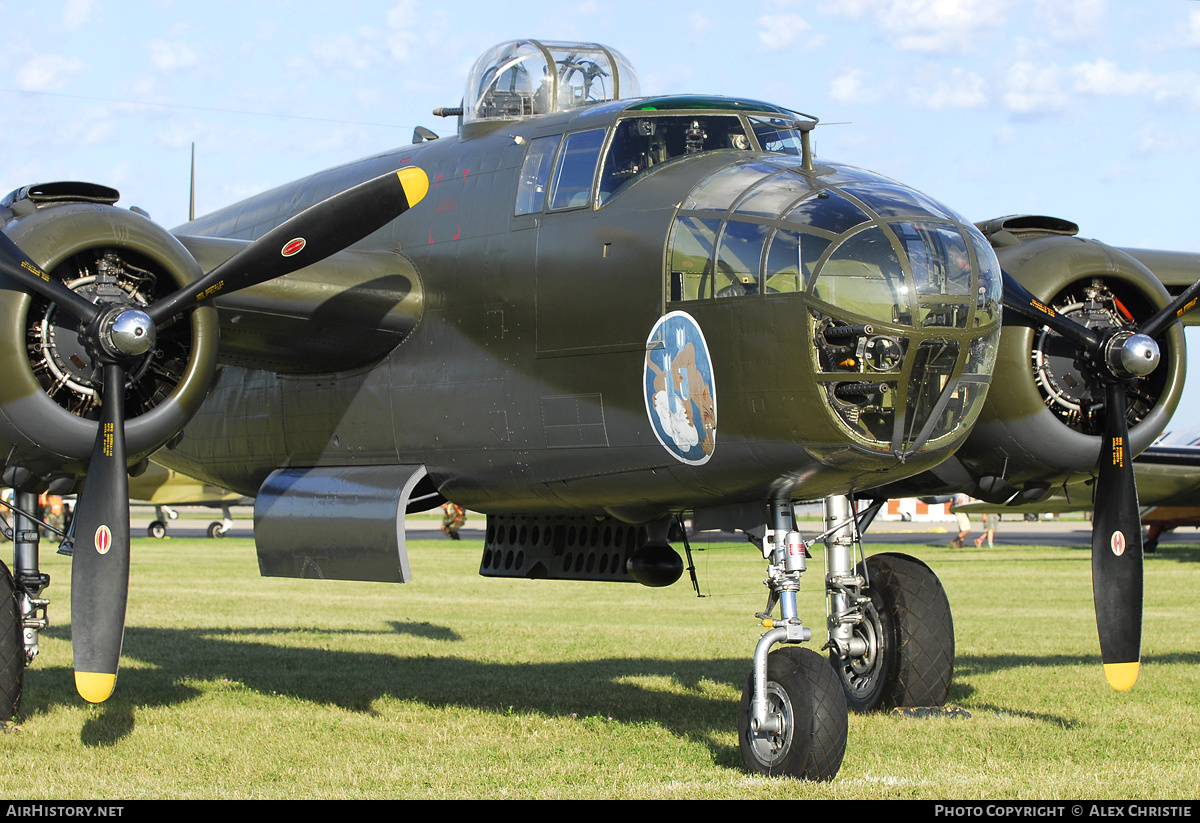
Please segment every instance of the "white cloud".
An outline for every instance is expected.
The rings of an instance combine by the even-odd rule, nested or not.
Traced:
[[[171,42],[157,40],[150,43],[150,62],[157,69],[167,71],[173,71],[194,66],[199,62],[196,52],[185,43],[177,41]]]
[[[856,69],[834,79],[831,84],[830,91],[830,96],[833,100],[844,103],[867,102],[873,99],[873,95],[866,88],[864,82],[869,75],[865,70]]]
[[[973,72],[957,67],[932,82],[916,84],[910,92],[910,99],[915,104],[936,110],[980,108],[988,104],[984,78]]]
[[[1003,126],[996,129],[993,135],[993,145],[997,148],[1008,148],[1016,143],[1017,135],[1017,130],[1009,126]]]
[[[390,28],[398,29],[411,27],[416,13],[416,4],[415,0],[402,0],[389,10],[386,16],[387,23]]]
[[[895,46],[904,50],[943,54],[968,52],[973,50],[979,37],[989,29],[997,29],[1004,24],[1008,0],[877,0],[873,4],[884,29],[896,37]]]
[[[1135,156],[1144,157],[1167,154],[1172,154],[1190,148],[1184,139],[1154,123],[1147,123],[1138,132],[1134,134],[1131,143],[1131,149]]]
[[[94,4],[93,0],[67,0],[63,10],[63,25],[69,30],[76,30],[88,22]]]
[[[863,14],[873,11],[877,11],[882,5],[880,0],[822,0],[820,12],[856,19],[860,18]]]
[[[1076,64],[1070,70],[1075,80],[1074,87],[1076,91],[1101,96],[1135,96],[1153,100],[1158,103],[1171,103],[1182,99],[1200,103],[1200,76],[1193,72],[1179,72],[1167,74],[1159,74],[1146,70],[1122,71],[1115,62],[1101,58],[1095,61]]]
[[[130,178],[133,167],[128,161],[120,161],[111,167],[105,178],[107,184],[116,187],[120,187]]]
[[[377,62],[380,55],[375,46],[367,41],[368,34],[361,32],[356,36],[345,34],[314,40],[310,51],[320,64],[328,68],[346,68],[356,71],[365,70]]]
[[[1130,73],[1122,72],[1113,61],[1101,58],[1095,61],[1076,64],[1070,70],[1075,79],[1075,89],[1086,93],[1104,95],[1131,95],[1151,92],[1157,84],[1156,78],[1149,72],[1143,71]]]
[[[387,59],[408,63],[423,56],[422,40],[433,36],[417,25],[417,4],[411,0],[403,0],[386,12],[384,26],[364,25],[352,33],[327,34],[313,41],[309,51],[321,67],[336,69],[346,69],[361,72]],[[586,4],[578,10],[582,13],[587,13]]]
[[[715,24],[711,18],[702,12],[694,12],[688,17],[687,27],[692,39],[696,42],[703,42],[706,38],[710,31],[714,30]]]
[[[873,17],[895,47],[902,50],[939,54],[957,54],[977,51],[979,40],[990,31],[998,30],[1006,23],[1006,11],[1017,0],[823,0],[820,6],[821,13],[857,20],[865,16]]]
[[[1107,9],[1107,0],[1038,0],[1033,14],[1041,32],[1060,42],[1081,42],[1101,33]]]
[[[83,61],[77,58],[66,58],[58,55],[42,54],[21,64],[17,71],[17,84],[20,89],[26,91],[52,91],[60,89],[66,84],[70,76],[83,69],[85,65]]]
[[[1014,64],[1010,69],[1006,86],[1007,90],[1003,96],[1004,104],[1009,111],[1019,114],[1036,114],[1060,110],[1066,106],[1068,98],[1063,86],[1063,71],[1055,64],[1040,66],[1025,60]]]
[[[767,51],[775,51],[785,49],[795,45],[797,39],[812,27],[803,18],[793,14],[773,14],[760,17],[756,21],[759,27],[759,39]]]
[[[414,57],[419,42],[418,32],[414,24],[416,13],[416,4],[414,0],[402,0],[387,13],[387,30],[385,35],[388,54],[393,59],[405,63]]]
[[[119,138],[121,132],[113,118],[108,116],[100,107],[88,107],[80,109],[77,116],[63,120],[48,139],[56,146],[69,146],[73,152],[82,146],[93,146],[111,144],[114,138]]]

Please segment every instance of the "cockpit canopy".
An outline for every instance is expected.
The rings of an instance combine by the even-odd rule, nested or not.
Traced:
[[[469,74],[463,102],[463,119],[465,123],[483,120],[508,120],[565,111],[594,104],[640,96],[639,80],[628,61],[620,52],[599,44],[518,40],[500,44],[490,49],[479,58]]]

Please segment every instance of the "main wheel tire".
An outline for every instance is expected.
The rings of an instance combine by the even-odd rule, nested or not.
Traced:
[[[22,693],[25,662],[23,634],[16,590],[13,579],[7,567],[0,561],[0,722],[12,720],[17,714]]]
[[[147,535],[152,538],[158,539],[162,539],[166,536],[167,526],[163,521],[155,520],[150,523],[147,528]]]
[[[224,537],[225,531],[222,523],[213,521],[207,528],[207,534],[209,538],[220,538]]]
[[[768,655],[767,698],[773,711],[783,715],[784,727],[780,733],[766,737],[757,737],[750,733],[750,706],[753,695],[753,676],[748,678],[739,707],[739,739],[744,766],[751,772],[772,775],[784,775],[810,781],[828,781],[837,774],[844,756],[848,729],[846,704],[841,687],[821,655],[809,649],[796,647],[783,647]]]
[[[867,558],[865,573],[861,563],[856,572],[866,575],[870,586],[863,591],[871,598],[865,609],[865,620],[855,628],[855,635],[867,641],[868,651],[863,657],[843,659],[831,651],[830,661],[844,689],[848,708],[859,713],[898,707],[943,706],[953,677],[954,649],[953,621],[947,597],[941,583],[930,568],[915,558],[903,554],[883,553]]]

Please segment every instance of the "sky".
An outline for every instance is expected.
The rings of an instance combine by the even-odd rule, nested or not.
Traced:
[[[707,0],[459,2],[444,0],[357,0],[343,5],[326,2],[45,0],[35,3],[0,0],[8,67],[0,82],[6,137],[0,153],[0,194],[30,183],[80,179],[116,187],[125,206],[139,206],[167,228],[187,220],[190,150],[195,143],[198,215],[321,169],[409,142],[416,125],[452,135],[456,123],[432,116],[435,107],[459,105],[467,72],[480,53],[501,41],[526,37],[601,42],[624,53],[638,73],[643,94],[706,93],[762,99],[819,117],[813,145],[819,158],[864,167],[909,184],[977,221],[1017,213],[1049,214],[1079,223],[1082,235],[1114,245],[1200,252],[1196,193],[1200,188],[1200,2],[1189,0],[765,0],[741,5]],[[1184,397],[1200,424],[1200,379]],[[1200,363],[1200,335],[1191,335],[1194,362]]]

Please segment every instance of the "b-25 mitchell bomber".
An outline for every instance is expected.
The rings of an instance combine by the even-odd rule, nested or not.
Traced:
[[[817,160],[809,143],[817,119],[767,102],[698,95],[640,98],[636,75],[620,53],[604,46],[519,40],[488,50],[471,70],[461,107],[435,112],[458,119],[457,137],[417,128],[413,143],[282,186],[166,232],[101,184],[59,183],[22,187],[0,201],[0,361],[0,436],[4,480],[26,504],[38,491],[81,492],[72,535],[72,632],[77,688],[86,701],[105,701],[117,681],[129,572],[128,478],[147,459],[255,499],[255,540],[264,575],[404,582],[410,578],[403,515],[450,501],[488,515],[481,575],[672,584],[684,568],[668,537],[685,511],[700,525],[745,531],[768,564],[767,603],[739,713],[739,739],[748,770],[824,781],[837,775],[846,746],[847,710],[944,704],[954,671],[951,608],[934,572],[912,556],[861,556],[855,499],[919,474],[972,493],[1035,494],[1068,477],[1098,474],[1094,575],[1102,660],[1115,687],[1131,687],[1140,657],[1141,549],[1130,457],[1160,434],[1179,399],[1184,367],[1183,334],[1174,322],[1193,292],[1172,301],[1158,277],[1132,255],[1021,219],[978,227],[936,200],[870,171]],[[20,514],[2,621],[4,714],[14,711],[49,608],[36,528]],[[810,545],[824,541],[827,639],[819,653],[795,605]],[[794,502],[825,500],[824,530],[807,538],[795,528]],[[1007,248],[1004,274],[993,245]]]

